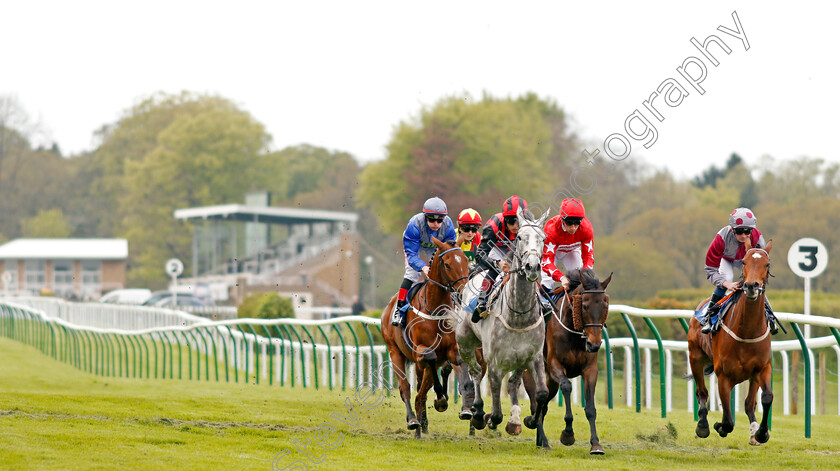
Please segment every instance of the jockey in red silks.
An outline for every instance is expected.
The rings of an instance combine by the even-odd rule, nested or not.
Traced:
[[[461,247],[470,262],[474,261],[477,248],[481,241],[481,235],[477,233],[481,229],[482,221],[480,214],[475,210],[471,208],[467,208],[460,212],[458,219],[458,229],[456,229],[456,239],[461,240],[459,239],[463,234],[464,240],[461,245]]]
[[[748,208],[737,208],[730,214],[729,225],[723,227],[716,234],[707,251],[705,262],[705,269],[707,278],[716,288],[712,295],[706,315],[703,319],[701,332],[708,333],[713,329],[709,319],[720,311],[720,306],[716,303],[723,298],[727,290],[736,290],[740,287],[738,282],[734,282],[734,268],[742,269],[743,259],[747,250],[745,244],[748,239],[752,248],[764,248],[766,244],[764,237],[756,227],[757,220],[753,211]],[[765,295],[765,308],[772,335],[775,335],[778,331],[773,312]]]
[[[503,272],[507,272],[510,268],[506,258],[512,247],[519,229],[519,224],[517,214],[518,209],[527,210],[528,205],[526,200],[516,195],[511,195],[503,204],[502,212],[495,214],[489,219],[482,230],[481,241],[476,252],[476,261],[481,270],[486,271],[477,275],[483,277],[477,306],[473,312],[471,320],[475,323],[481,319],[480,314],[486,310],[489,293],[493,285],[493,281]]]
[[[553,290],[555,282],[560,282],[564,289],[569,290],[570,281],[564,274],[560,267],[567,272],[574,269],[593,268],[594,264],[594,233],[591,223],[585,216],[585,209],[583,203],[578,199],[564,199],[561,204],[560,215],[551,218],[546,224],[544,228],[546,235],[542,259],[542,285],[549,293]]]
[[[428,276],[429,267],[428,263],[437,248],[432,241],[432,236],[443,242],[454,244],[456,239],[453,223],[447,214],[447,208],[445,202],[437,197],[431,197],[424,204],[422,212],[415,215],[410,219],[404,232],[403,239],[405,258],[405,274],[398,293],[398,299],[395,310],[392,316],[392,325],[405,325],[405,318],[401,308],[405,306],[407,293],[412,284],[421,279],[421,272],[424,277]]]

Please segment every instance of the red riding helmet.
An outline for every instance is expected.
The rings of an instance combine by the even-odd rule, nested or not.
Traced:
[[[585,217],[585,209],[583,204],[581,200],[574,198],[576,199],[564,199],[562,202],[560,211],[562,218],[571,217],[576,217],[581,218]]]
[[[526,200],[516,195],[513,195],[505,201],[503,205],[503,209],[502,213],[503,217],[510,216],[517,216],[517,209],[521,207],[524,211],[529,207]]]

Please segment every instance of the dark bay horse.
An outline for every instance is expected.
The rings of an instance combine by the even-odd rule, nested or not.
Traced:
[[[430,263],[428,283],[421,287],[411,302],[412,309],[408,309],[405,330],[391,325],[390,320],[397,299],[395,294],[382,312],[381,321],[382,333],[388,349],[392,366],[399,380],[400,395],[406,406],[407,413],[406,418],[409,430],[415,430],[417,439],[421,436],[421,430],[427,432],[426,404],[428,391],[433,387],[436,394],[435,409],[443,413],[448,407],[448,396],[437,372],[439,367],[453,365],[459,380],[459,387],[462,395],[471,395],[472,383],[459,355],[450,315],[453,303],[453,294],[457,301],[468,277],[468,259],[460,247],[455,247],[432,238],[437,248]],[[406,361],[414,362],[418,385],[414,407],[416,411],[412,410],[410,388],[405,369]],[[471,413],[463,417],[468,419]]]
[[[553,314],[547,325],[545,353],[548,373],[549,400],[557,395],[558,389],[562,392],[566,407],[565,419],[566,427],[561,434],[561,443],[567,446],[572,445],[575,441],[572,425],[573,420],[571,395],[572,387],[570,379],[582,375],[585,392],[585,413],[590,425],[590,454],[605,454],[597,436],[596,425],[595,389],[598,376],[598,353],[602,340],[602,328],[605,324],[609,310],[609,296],[605,291],[611,280],[612,273],[602,283],[592,269],[571,270],[568,276],[572,282],[581,284],[563,297],[557,312]],[[535,428],[538,422],[543,420],[546,413],[548,402],[540,409],[534,398],[534,382],[529,372],[523,377],[526,390],[531,398],[531,415],[522,419],[527,428]],[[541,446],[551,448],[546,440]]]
[[[767,423],[773,399],[771,384],[771,346],[770,329],[765,316],[765,292],[770,266],[769,253],[772,247],[772,240],[764,249],[754,248],[747,250],[743,260],[742,279],[739,289],[744,292],[723,320],[720,331],[714,335],[701,333],[701,327],[696,318],[691,318],[688,336],[689,360],[696,387],[696,394],[699,404],[699,419],[696,429],[697,437],[706,438],[710,432],[707,417],[709,396],[704,379],[704,366],[711,363],[718,380],[718,389],[723,411],[723,420],[713,426],[722,438],[734,430],[734,421],[730,409],[731,391],[736,384],[749,380],[749,389],[745,402],[744,410],[750,421],[750,444],[757,445],[767,442],[770,438]],[[761,400],[764,412],[760,426],[756,421],[755,413],[757,392],[760,386],[762,390]]]

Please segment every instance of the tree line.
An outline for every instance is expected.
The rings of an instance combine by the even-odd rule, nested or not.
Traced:
[[[304,144],[272,151],[271,137],[260,122],[225,98],[186,92],[179,94],[155,94],[129,107],[117,121],[102,126],[95,134],[97,144],[91,152],[65,157],[57,146],[32,145],[34,133],[20,104],[8,96],[0,99],[0,242],[17,237],[124,237],[130,241],[129,284],[156,288],[167,282],[161,267],[168,257],[191,258],[192,225],[173,219],[174,209],[238,202],[250,191],[271,191],[274,204],[361,212],[362,251],[376,255],[378,305],[395,291],[402,271],[401,234],[409,217],[420,210],[423,200],[435,194],[446,201],[453,219],[462,208],[476,207],[485,219],[497,212],[507,195],[517,194],[547,207],[544,195],[552,195],[581,161],[580,153],[588,143],[570,131],[568,116],[556,102],[530,94],[512,98],[447,96],[395,126],[385,159],[363,165],[350,154]],[[610,288],[612,300],[647,300],[663,289],[710,288],[703,271],[705,250],[734,207],[750,206],[758,215],[758,227],[774,244],[771,288],[797,289],[802,283],[786,266],[787,248],[799,237],[816,237],[832,252],[840,243],[836,229],[840,212],[840,165],[812,157],[780,162],[766,156],[759,165],[749,166],[736,154],[713,158],[718,163],[691,180],[678,180],[666,170],[654,168],[635,157],[598,176],[597,184],[582,199],[595,230],[595,269],[603,276],[616,272]],[[812,286],[830,292],[840,289],[840,266],[832,262]],[[362,266],[363,283],[372,282],[367,267]]]

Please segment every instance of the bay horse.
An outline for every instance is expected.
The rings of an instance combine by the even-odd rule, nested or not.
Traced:
[[[400,395],[407,409],[406,421],[409,430],[415,430],[415,437],[420,439],[421,431],[427,432],[426,404],[428,391],[433,387],[436,395],[434,406],[437,411],[442,412],[448,408],[448,394],[438,375],[438,367],[454,365],[459,381],[459,389],[462,395],[471,394],[472,384],[460,357],[451,324],[452,298],[460,299],[460,292],[468,279],[468,259],[460,247],[450,245],[431,237],[437,249],[430,262],[428,282],[422,286],[412,300],[408,309],[405,330],[391,324],[390,319],[397,300],[395,294],[382,312],[381,328],[394,371],[398,377]],[[414,362],[418,387],[413,411],[411,405],[411,392],[405,369],[406,361]],[[462,412],[462,418],[469,419],[468,412]]]
[[[572,389],[570,379],[582,375],[585,397],[585,413],[590,426],[590,454],[603,455],[605,451],[600,444],[596,429],[595,391],[598,375],[598,353],[602,340],[602,329],[606,322],[609,311],[609,295],[605,292],[612,278],[612,273],[601,283],[593,269],[575,270],[568,273],[572,286],[578,285],[563,296],[559,308],[555,305],[556,309],[548,322],[546,336],[546,361],[548,373],[548,400],[541,408],[534,398],[535,383],[529,371],[525,373],[524,380],[525,388],[531,398],[531,415],[522,420],[526,427],[535,428],[537,423],[543,421],[547,411],[548,402],[557,394],[558,389],[562,392],[566,408],[565,419],[566,427],[561,434],[561,443],[567,446],[574,444],[575,440],[572,424],[573,420],[571,395]],[[546,439],[540,446],[551,449]]]
[[[487,425],[493,430],[503,419],[500,396],[502,380],[505,373],[512,370],[508,391],[515,383],[517,388],[522,375],[526,368],[534,373],[536,384],[535,397],[541,406],[547,401],[548,392],[545,382],[545,368],[543,359],[544,337],[544,323],[535,283],[540,280],[542,250],[545,236],[542,228],[548,216],[548,211],[535,221],[531,213],[520,208],[517,213],[520,228],[511,251],[512,257],[508,280],[501,289],[500,295],[488,305],[488,316],[477,323],[472,323],[466,308],[470,300],[464,297],[461,302],[461,320],[455,330],[460,353],[468,368],[473,385],[473,397],[464,395],[464,406],[472,406],[471,426],[481,430]],[[490,415],[485,415],[480,387],[484,371],[476,352],[480,348],[484,359],[492,397],[492,410]],[[513,395],[512,415],[508,428],[519,426],[519,408]],[[469,281],[468,288],[477,294],[484,276],[475,276]],[[537,426],[537,444],[545,439],[541,421]]]
[[[769,254],[772,247],[772,241],[764,248],[749,248],[743,259],[742,278],[739,288],[743,293],[723,319],[720,332],[714,335],[701,333],[701,326],[696,318],[691,318],[688,335],[689,362],[696,385],[695,391],[699,404],[699,418],[696,430],[697,437],[706,438],[710,432],[707,418],[709,394],[704,381],[704,366],[711,363],[718,380],[718,389],[723,411],[722,422],[715,423],[714,428],[722,438],[734,430],[734,420],[731,413],[731,390],[737,384],[749,379],[749,389],[744,405],[744,410],[750,422],[750,444],[759,445],[769,440],[769,431],[767,425],[773,399],[771,383],[771,347],[770,328],[765,315],[765,293],[770,264]],[[762,390],[763,417],[760,426],[756,421],[755,413],[757,392],[760,386]]]

